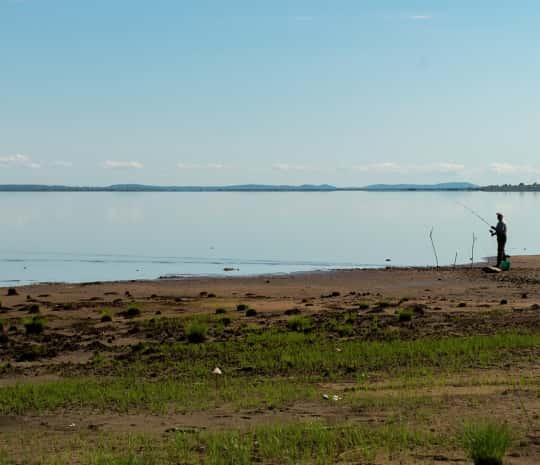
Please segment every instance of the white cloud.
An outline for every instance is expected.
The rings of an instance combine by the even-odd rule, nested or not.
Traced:
[[[51,166],[55,167],[59,167],[63,168],[72,167],[73,165],[73,163],[68,161],[60,160],[56,160],[51,163]]]
[[[121,161],[107,160],[103,163],[103,167],[107,169],[142,169],[144,165],[141,163],[137,161]]]
[[[356,171],[365,172],[397,172],[402,171],[402,167],[398,164],[394,162],[385,162],[381,163],[377,163],[358,165],[353,166],[352,169]]]
[[[185,163],[184,163],[177,163],[177,168],[182,170],[197,169],[208,169],[217,170],[224,169],[226,165],[219,163],[195,164]]]
[[[535,167],[527,165],[515,165],[505,162],[495,162],[490,165],[490,169],[497,174],[502,175],[512,175],[510,174],[519,175],[536,174],[540,174],[540,168]]]
[[[40,163],[35,162],[29,157],[25,155],[19,154],[13,155],[0,157],[0,167],[22,167],[26,168],[37,169],[41,167]]]
[[[460,172],[464,170],[465,169],[465,165],[459,163],[447,162],[443,162],[436,165],[436,166],[440,168],[440,170],[448,172]]]
[[[307,171],[307,167],[303,165],[293,165],[286,163],[276,163],[272,165],[272,169],[279,171],[287,172],[292,171]]]
[[[358,165],[352,166],[352,170],[367,173],[399,173],[403,174],[410,173],[462,173],[465,169],[465,165],[453,162],[444,162],[420,165],[403,165],[393,162],[383,162],[381,163],[375,163]]]
[[[430,15],[413,15],[408,18],[414,21],[428,21],[434,18]]]

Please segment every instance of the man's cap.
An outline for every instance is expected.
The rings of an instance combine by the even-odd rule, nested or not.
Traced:
[[[503,217],[504,215],[502,213],[498,212],[497,211],[496,215],[499,216]]]

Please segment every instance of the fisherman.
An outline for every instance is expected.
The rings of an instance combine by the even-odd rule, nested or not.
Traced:
[[[497,226],[491,226],[490,231],[492,236],[496,236],[497,240],[497,267],[500,267],[501,263],[506,260],[505,247],[507,239],[507,227],[503,220],[503,213],[496,213],[498,221]]]

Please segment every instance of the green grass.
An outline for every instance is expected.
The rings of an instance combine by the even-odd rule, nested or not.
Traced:
[[[205,341],[207,335],[208,329],[207,325],[201,322],[197,321],[191,321],[186,327],[185,331],[188,342],[195,344],[201,343]]]
[[[129,306],[125,312],[124,313],[124,317],[127,318],[135,318],[141,315],[141,312],[139,308],[135,306]]]
[[[309,317],[303,316],[294,316],[287,321],[287,327],[290,331],[301,332],[310,332],[313,326],[312,320]]]
[[[112,322],[113,317],[113,313],[112,310],[108,309],[103,309],[100,313],[100,321],[103,322]]]
[[[334,380],[346,378],[353,379],[360,373],[380,372],[394,376],[409,373],[418,374],[419,368],[444,372],[456,372],[468,368],[479,368],[509,362],[518,357],[533,360],[537,359],[540,345],[540,334],[503,333],[490,336],[453,337],[410,340],[368,341],[351,339],[341,340],[331,339],[315,332],[307,333],[292,331],[287,332],[270,330],[258,327],[247,327],[243,330],[231,329],[236,333],[240,332],[240,337],[230,333],[226,341],[212,340],[202,344],[188,344],[181,342],[162,344],[155,342],[145,342],[145,350],[133,352],[126,357],[112,361],[103,374],[120,376],[131,374],[145,375],[150,372],[163,375],[206,377],[216,365],[232,373],[246,368],[260,376],[290,376],[317,381]],[[306,326],[295,327],[300,330]]]
[[[500,424],[490,421],[483,421],[476,423],[469,423],[464,426],[461,436],[462,445],[469,458],[473,461],[475,465],[502,465],[504,456],[512,441],[510,431],[508,426],[504,424]]]
[[[121,413],[149,411],[153,413],[203,411],[227,404],[232,404],[235,408],[274,407],[300,399],[309,400],[319,398],[317,387],[288,380],[272,380],[237,378],[230,379],[225,375],[218,380],[210,374],[213,378],[201,379],[170,379],[155,381],[143,380],[133,377],[111,378],[69,378],[43,383],[28,383],[2,388],[0,392],[0,414],[46,413],[71,408],[97,410],[105,412],[110,411]]]
[[[414,315],[414,311],[411,309],[403,309],[395,311],[397,316],[398,316],[398,321],[401,322],[407,322],[412,321]]]
[[[23,384],[5,387],[0,390],[0,413],[4,414],[52,411],[70,407],[122,411],[153,411],[209,409],[230,402],[239,408],[249,406],[277,406],[296,399],[315,399],[320,396],[316,383],[337,380],[356,380],[360,389],[367,375],[389,375],[396,379],[411,378],[411,382],[429,378],[430,374],[455,373],[463,370],[512,360],[512,353],[530,354],[531,360],[537,360],[540,335],[520,335],[514,333],[486,336],[406,341],[374,342],[348,340],[334,341],[322,338],[315,334],[253,332],[245,340],[233,342],[208,342],[204,344],[177,343],[165,345],[146,343],[133,347],[130,355],[119,360],[101,360],[93,363],[95,378],[72,377],[40,384]],[[226,374],[217,381],[211,373],[217,365]],[[81,373],[87,373],[87,368],[81,368]],[[108,375],[99,377],[99,372]]]
[[[447,441],[444,437],[431,433],[423,433],[398,424],[391,424],[383,426],[364,426],[349,424],[339,424],[329,425],[323,422],[312,422],[259,426],[241,432],[237,430],[227,430],[211,432],[198,432],[194,431],[170,433],[161,438],[139,434],[103,434],[93,440],[83,435],[70,445],[70,454],[49,453],[43,459],[35,454],[27,461],[22,462],[43,465],[66,465],[70,463],[78,463],[82,465],[249,465],[256,463],[264,465],[325,465],[333,463],[372,463],[377,454],[383,454],[393,460],[418,447],[438,445]],[[21,463],[21,454],[12,460],[7,454],[0,460],[1,465]]]
[[[25,328],[27,334],[34,335],[41,334],[44,330],[46,326],[46,321],[43,316],[37,315],[33,315],[35,316],[23,319],[22,323]]]

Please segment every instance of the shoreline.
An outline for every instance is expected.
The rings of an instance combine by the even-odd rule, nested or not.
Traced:
[[[71,294],[74,299],[83,298],[94,290],[99,293],[116,292],[121,288],[130,292],[149,296],[166,290],[175,293],[188,291],[192,296],[215,288],[221,293],[232,297],[245,288],[247,293],[264,294],[269,288],[286,289],[295,295],[331,292],[333,288],[340,292],[360,286],[376,288],[381,292],[406,293],[412,289],[429,288],[428,284],[440,288],[440,281],[454,281],[462,291],[466,291],[468,282],[472,279],[483,278],[487,276],[481,269],[488,262],[476,262],[473,266],[467,265],[446,266],[442,267],[387,266],[383,268],[359,268],[305,271],[244,276],[222,275],[213,276],[199,275],[167,278],[103,281],[91,281],[74,283],[64,282],[48,282],[16,285],[0,286],[0,296],[6,296],[8,288],[14,288],[20,296]],[[523,279],[518,277],[523,274],[533,275],[536,280],[536,271],[540,271],[540,255],[513,256],[511,271],[496,275],[501,279]]]
[[[0,290],[11,287],[18,288],[37,286],[88,285],[123,284],[185,281],[194,280],[238,280],[251,279],[294,278],[308,278],[312,276],[337,274],[357,272],[393,270],[410,271],[451,271],[459,269],[478,268],[484,266],[489,266],[489,262],[496,259],[491,256],[470,264],[443,265],[438,267],[426,265],[367,265],[363,267],[349,267],[323,268],[310,270],[288,271],[268,273],[235,274],[236,269],[228,274],[217,273],[213,274],[192,274],[164,275],[153,278],[125,279],[78,281],[45,281],[25,282],[21,280],[3,281],[0,285]],[[523,264],[531,260],[540,263],[540,254],[538,255],[514,255],[511,259],[517,259],[519,263]]]

